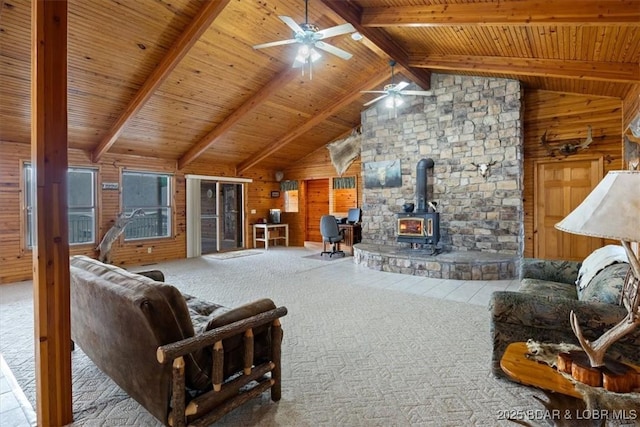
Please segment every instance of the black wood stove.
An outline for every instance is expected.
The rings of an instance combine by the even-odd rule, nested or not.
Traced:
[[[440,238],[439,213],[435,211],[435,203],[428,201],[427,194],[427,169],[432,169],[434,166],[434,160],[430,159],[422,159],[418,162],[416,178],[416,208],[415,212],[406,212],[397,214],[397,242],[411,243],[413,248],[419,245],[430,245],[432,249],[432,254],[437,254],[436,246]]]

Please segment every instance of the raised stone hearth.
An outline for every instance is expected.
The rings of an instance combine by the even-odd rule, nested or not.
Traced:
[[[434,278],[464,280],[506,280],[516,278],[519,267],[519,258],[515,255],[493,253],[474,251],[468,251],[446,252],[431,256],[431,249],[414,249],[395,246],[360,243],[354,246],[354,262],[375,270],[385,271]]]

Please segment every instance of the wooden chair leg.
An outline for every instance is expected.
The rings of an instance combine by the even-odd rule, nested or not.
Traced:
[[[185,404],[186,406],[185,397],[185,378],[184,373],[185,365],[183,357],[177,357],[173,363],[172,374],[173,381],[172,388],[173,386],[172,397],[172,407],[170,424],[174,427],[186,427]]]
[[[272,352],[272,361],[275,365],[271,373],[271,378],[274,382],[271,388],[271,399],[275,402],[281,400],[281,346],[283,334],[279,319],[274,319],[271,330]]]

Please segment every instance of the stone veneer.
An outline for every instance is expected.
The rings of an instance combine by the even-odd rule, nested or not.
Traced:
[[[515,80],[453,75],[432,74],[431,96],[405,97],[405,106],[397,108],[397,117],[380,102],[362,113],[363,134],[361,152],[363,172],[369,162],[401,159],[402,186],[393,188],[363,188],[362,243],[367,244],[407,248],[410,244],[396,242],[397,223],[396,214],[402,211],[402,205],[407,202],[415,203],[416,163],[423,158],[432,158],[435,163],[434,169],[428,169],[428,200],[436,202],[440,216],[440,242],[438,246],[444,253],[468,251],[499,254],[513,259],[513,266],[506,267],[510,272],[523,253],[524,239],[522,189],[523,162],[522,155],[522,112],[520,83]],[[482,177],[473,163],[477,164],[495,162],[486,177]]]

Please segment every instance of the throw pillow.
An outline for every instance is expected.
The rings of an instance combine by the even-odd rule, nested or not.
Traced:
[[[605,268],[598,273],[591,281],[587,287],[579,292],[579,299],[582,301],[607,303],[620,305],[621,301],[621,296],[625,278],[629,268],[629,264],[625,263],[616,263]]]
[[[625,249],[619,245],[607,245],[592,252],[583,262],[578,273],[576,284],[580,290],[581,290],[588,286],[591,280],[604,268],[612,264],[619,262],[628,263],[628,260]]]

